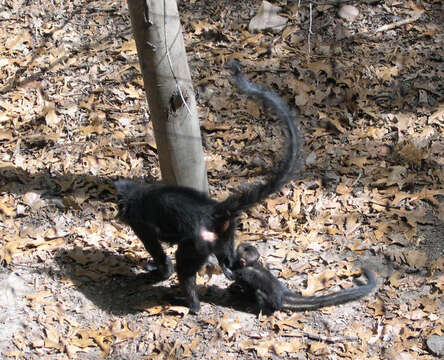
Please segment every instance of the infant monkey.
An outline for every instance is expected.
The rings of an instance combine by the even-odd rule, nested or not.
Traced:
[[[259,309],[262,310],[274,310],[287,309],[297,311],[313,310],[327,306],[340,304],[356,300],[370,293],[376,284],[375,278],[372,272],[365,268],[361,269],[368,279],[368,283],[364,285],[343,290],[328,295],[314,296],[301,296],[291,291],[258,261],[260,256],[258,250],[254,246],[247,244],[240,244],[236,249],[237,256],[234,265],[231,269],[231,277],[247,294],[254,295]]]

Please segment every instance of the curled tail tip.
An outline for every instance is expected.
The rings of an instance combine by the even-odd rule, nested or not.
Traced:
[[[375,287],[376,283],[376,278],[373,272],[367,268],[366,267],[362,267],[361,269],[363,274],[367,277],[368,281],[367,285],[373,287],[371,288]]]
[[[236,59],[232,59],[226,63],[226,67],[232,71],[233,75],[239,75],[241,72],[242,67],[241,66],[240,62]]]

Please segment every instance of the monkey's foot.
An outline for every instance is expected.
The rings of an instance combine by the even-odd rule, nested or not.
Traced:
[[[194,302],[190,304],[188,304],[188,308],[189,307],[191,313],[194,314],[198,314],[200,310],[200,302]]]
[[[173,265],[169,259],[168,260],[165,264],[160,264],[162,265],[150,263],[146,266],[146,270],[150,272],[153,276],[161,280],[165,280],[169,278],[173,273],[174,269]]]
[[[184,306],[189,308],[190,309],[190,313],[195,314],[199,313],[200,309],[200,302],[191,302],[187,301],[186,297],[182,295],[170,294],[168,294],[164,299],[173,305],[180,306]]]

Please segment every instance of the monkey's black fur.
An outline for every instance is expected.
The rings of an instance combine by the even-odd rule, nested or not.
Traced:
[[[325,306],[336,305],[356,300],[368,294],[375,287],[376,283],[373,273],[367,269],[363,268],[362,271],[368,279],[368,283],[361,286],[343,290],[328,295],[314,296],[301,296],[291,291],[258,261],[259,257],[259,253],[254,246],[247,244],[240,244],[237,249],[237,257],[233,266],[230,270],[235,281],[248,295],[254,295],[258,308],[264,311],[286,309],[297,311],[314,310]]]
[[[159,274],[163,278],[168,278],[173,271],[173,266],[161,247],[160,241],[178,245],[176,256],[176,268],[181,286],[191,311],[197,313],[201,306],[196,292],[195,279],[196,273],[206,261],[210,254],[214,252],[226,276],[232,274],[225,270],[232,266],[235,258],[234,233],[238,214],[264,199],[272,193],[277,191],[299,171],[301,166],[300,148],[301,140],[295,121],[285,103],[274,93],[246,80],[241,74],[238,62],[232,62],[230,66],[234,74],[235,83],[242,92],[256,97],[274,110],[287,127],[289,135],[285,152],[279,165],[274,169],[270,178],[264,184],[256,184],[244,190],[233,193],[225,200],[220,202],[212,199],[206,194],[187,187],[161,184],[141,185],[126,180],[115,182],[118,197],[119,217],[130,226],[143,243],[146,249],[150,253],[157,265]]]

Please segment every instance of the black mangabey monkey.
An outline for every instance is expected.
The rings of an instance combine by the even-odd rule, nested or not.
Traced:
[[[373,273],[367,269],[363,268],[362,271],[368,279],[368,283],[361,286],[343,290],[328,295],[314,296],[301,296],[291,291],[258,261],[260,256],[258,250],[254,246],[247,244],[240,244],[236,250],[237,256],[234,265],[230,270],[234,279],[247,294],[255,296],[256,302],[259,309],[264,310],[272,310],[287,309],[297,311],[312,310],[327,306],[340,304],[356,300],[366,295],[375,287],[376,283]]]
[[[115,182],[118,198],[119,217],[130,226],[143,243],[146,249],[150,253],[157,265],[159,275],[163,278],[168,278],[173,270],[172,264],[162,249],[160,241],[178,245],[176,256],[176,268],[180,284],[191,311],[197,313],[201,307],[196,291],[195,279],[196,273],[206,261],[210,254],[215,254],[224,272],[228,277],[232,274],[226,270],[233,266],[235,256],[234,235],[237,217],[241,211],[246,210],[278,190],[294,176],[298,174],[301,167],[301,139],[295,122],[285,102],[274,93],[246,80],[240,72],[240,66],[236,61],[229,64],[234,74],[235,82],[240,90],[261,100],[275,111],[280,120],[284,122],[288,130],[288,139],[282,159],[265,183],[259,183],[233,193],[225,200],[220,202],[212,199],[206,194],[188,187],[161,184],[141,185],[126,180]]]

